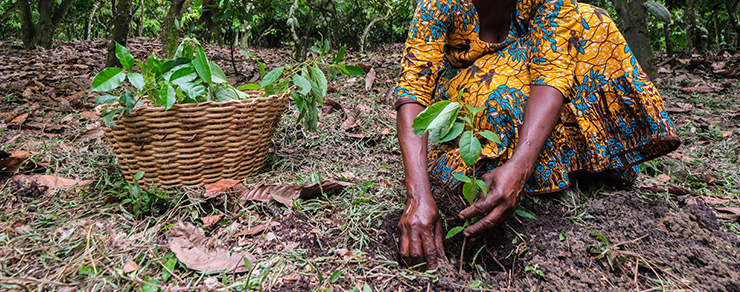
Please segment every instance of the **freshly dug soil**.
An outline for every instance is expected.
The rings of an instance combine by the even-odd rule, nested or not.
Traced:
[[[639,291],[660,286],[667,290],[722,291],[740,291],[740,238],[720,229],[717,219],[711,209],[705,205],[693,205],[673,207],[663,200],[645,201],[626,192],[619,192],[590,202],[583,211],[582,221],[567,219],[566,207],[552,196],[542,196],[539,205],[526,199],[523,206],[537,214],[537,219],[512,218],[482,242],[467,242],[464,254],[463,273],[457,273],[462,242],[462,234],[445,241],[447,254],[451,264],[439,273],[439,280],[429,285],[436,291],[459,291],[461,287],[468,287],[476,280],[486,283],[495,290],[532,291]],[[396,253],[396,224],[401,212],[389,213],[384,223],[389,237],[383,241]],[[441,211],[453,219],[460,207],[454,206]],[[430,280],[421,280],[413,284],[426,288]],[[454,199],[443,199],[441,206],[451,206]],[[460,220],[448,220],[449,227],[461,225]],[[475,266],[471,264],[475,256]]]

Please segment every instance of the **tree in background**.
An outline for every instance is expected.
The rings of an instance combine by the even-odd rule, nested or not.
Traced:
[[[622,33],[627,41],[630,48],[641,66],[650,78],[657,78],[657,70],[656,65],[653,60],[654,58],[653,52],[651,47],[650,34],[648,27],[648,13],[644,3],[648,2],[644,0],[612,0],[613,5],[622,25],[620,29]]]
[[[173,56],[179,43],[180,34],[179,23],[185,8],[185,3],[190,1],[184,0],[172,0],[167,14],[164,19],[161,37],[162,45],[162,52],[165,58]]]
[[[106,65],[108,67],[120,66],[120,63],[115,55],[116,42],[124,46],[127,46],[128,37],[132,16],[131,10],[132,4],[132,0],[117,0],[115,17],[113,21],[113,30],[109,47]]]
[[[73,0],[61,0],[57,6],[57,1],[51,0],[38,0],[36,3],[31,0],[17,0],[20,2],[22,30],[22,38],[25,48],[31,49],[38,45],[47,49],[50,49],[57,34],[57,29],[73,2]],[[34,5],[38,12],[38,22],[34,23],[33,11],[35,10]]]

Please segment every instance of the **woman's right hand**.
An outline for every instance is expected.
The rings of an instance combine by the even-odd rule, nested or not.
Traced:
[[[407,201],[406,207],[398,225],[400,240],[400,252],[403,259],[408,266],[414,266],[419,264],[425,262],[428,270],[432,270],[437,268],[439,259],[445,259],[443,240],[443,236],[444,232],[437,207],[430,194],[418,199],[411,199]]]

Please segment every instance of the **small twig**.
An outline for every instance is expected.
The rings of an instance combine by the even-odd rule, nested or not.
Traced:
[[[502,270],[505,274],[507,272],[505,268],[491,251],[487,248],[483,249],[490,255],[493,260]],[[485,245],[486,243],[486,247],[488,246],[485,238],[484,241]]]
[[[88,254],[90,258],[91,264],[96,275],[98,272],[95,263],[95,261],[89,249],[90,247],[91,234],[91,230],[93,226],[91,225],[88,230],[87,237],[86,247],[86,251]]]
[[[72,286],[76,286],[76,284],[70,284],[54,281],[41,279],[37,279],[28,277],[0,277],[0,281],[6,282],[10,284],[16,285],[24,287],[22,284],[14,283],[8,281],[20,281],[31,282],[35,283],[51,285],[60,286],[64,286],[68,287]]]
[[[460,256],[459,269],[459,273],[462,273],[463,261],[465,260],[463,259],[465,247],[467,241],[467,237],[464,237],[464,238],[461,250]]]

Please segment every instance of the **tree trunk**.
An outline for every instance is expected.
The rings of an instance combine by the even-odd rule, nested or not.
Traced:
[[[672,57],[674,53],[674,49],[673,44],[671,37],[670,24],[664,21],[663,26],[663,30],[666,47],[666,52],[668,57]]]
[[[33,22],[33,17],[31,9],[31,4],[30,0],[18,0],[22,2],[21,7],[21,13],[22,35],[22,39],[25,49],[33,49],[37,43],[35,43],[36,29],[35,25]]]
[[[106,67],[120,67],[120,63],[115,55],[116,42],[124,46],[126,46],[132,16],[131,12],[132,0],[119,0],[116,9],[117,13],[113,21],[113,29],[111,37],[111,42],[109,46],[107,62],[106,63]]]
[[[648,26],[648,17],[647,10],[644,6],[645,0],[612,0],[614,7],[623,26],[620,30],[623,34],[629,46],[642,68],[651,79],[657,78],[657,71],[653,60],[654,56],[651,48],[650,37]]]
[[[179,28],[177,24],[182,17],[183,7],[185,0],[171,0],[171,6],[163,22],[161,39],[162,45],[162,52],[165,58],[173,56],[178,46],[179,38]]]
[[[91,32],[92,22],[95,14],[99,6],[99,2],[96,1],[93,5],[92,9],[86,22],[84,39],[86,40],[90,40],[91,38]]]
[[[740,5],[740,1],[738,1],[738,5],[732,5],[729,0],[723,0],[726,9],[733,29],[736,33],[736,35],[740,36],[740,23],[738,19],[738,7],[736,6]],[[727,40],[728,42],[729,44],[729,40]]]
[[[54,8],[55,0],[38,0],[38,7],[39,19],[36,28],[35,43],[47,49],[51,48],[55,37],[57,29],[72,4],[73,0],[63,0],[59,6],[55,9]]]
[[[144,0],[140,0],[140,9],[139,24],[137,32],[137,35],[140,37],[144,36],[143,35],[143,31],[144,23],[145,17],[144,19],[145,11],[145,7]]]
[[[700,40],[700,34],[698,24],[698,17],[699,10],[701,6],[701,0],[687,0],[686,3],[687,3],[686,7],[684,11],[684,20],[686,24],[685,53],[690,57],[693,49],[699,44]]]

